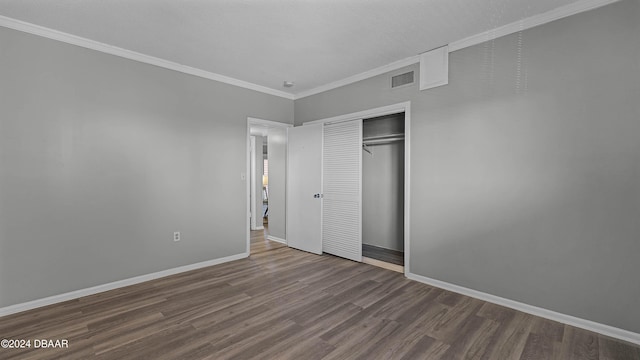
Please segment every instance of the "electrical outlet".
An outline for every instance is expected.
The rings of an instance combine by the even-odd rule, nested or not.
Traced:
[[[176,242],[181,240],[181,236],[180,232],[174,232],[174,234],[173,238],[174,242]]]

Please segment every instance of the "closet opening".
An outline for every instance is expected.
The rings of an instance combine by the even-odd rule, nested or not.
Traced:
[[[362,252],[363,262],[404,273],[404,205],[405,146],[404,142],[405,130],[405,112],[371,118],[363,119],[362,156]]]

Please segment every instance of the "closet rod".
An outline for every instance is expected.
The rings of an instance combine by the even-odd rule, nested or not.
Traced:
[[[373,145],[387,143],[395,142],[400,141],[404,141],[404,137],[399,137],[395,138],[387,138],[368,140],[363,140],[363,144],[368,145]]]
[[[404,139],[404,134],[402,133],[398,133],[396,134],[392,134],[373,136],[363,138],[363,141],[375,140],[384,139],[389,139],[394,138],[392,139],[399,138]]]

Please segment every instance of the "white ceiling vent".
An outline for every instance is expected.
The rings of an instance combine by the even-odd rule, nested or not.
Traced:
[[[393,76],[392,75],[391,82],[391,87],[394,88],[400,87],[406,85],[413,84],[414,82],[414,73],[415,72],[412,71],[405,73]]]

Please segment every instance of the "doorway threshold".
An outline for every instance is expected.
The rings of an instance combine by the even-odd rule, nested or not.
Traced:
[[[366,257],[362,257],[362,262],[371,265],[383,268],[389,270],[401,273],[404,273],[404,266],[390,263],[375,259]]]

